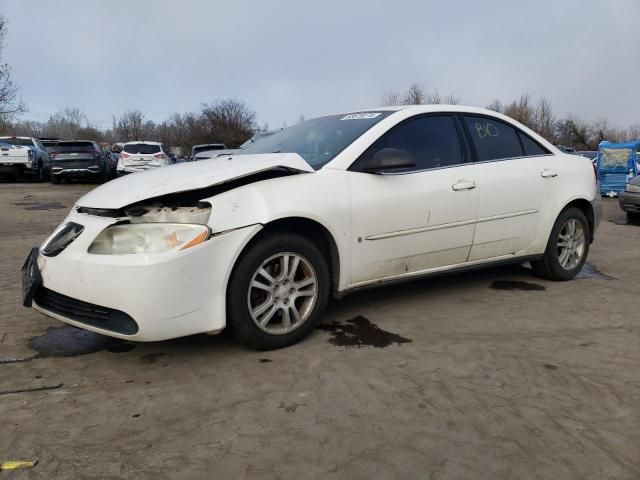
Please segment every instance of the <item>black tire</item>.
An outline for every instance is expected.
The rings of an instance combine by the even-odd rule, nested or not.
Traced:
[[[51,175],[51,183],[54,184],[59,184],[61,179],[59,175]]]
[[[291,232],[278,232],[261,238],[244,253],[237,263],[229,281],[227,292],[227,308],[228,326],[239,341],[256,350],[272,350],[292,345],[300,341],[312,331],[320,319],[325,309],[330,291],[330,276],[326,260],[318,247],[304,236]],[[281,253],[293,253],[307,260],[314,270],[317,280],[317,297],[309,314],[304,322],[291,332],[276,334],[266,332],[256,325],[250,314],[248,302],[249,286],[255,273],[266,260]]]
[[[589,224],[585,215],[579,208],[571,207],[562,211],[556,220],[551,232],[543,258],[538,261],[531,262],[534,274],[540,277],[556,281],[565,281],[573,279],[580,271],[586,261],[588,255],[591,235]],[[585,239],[584,244],[584,248],[581,259],[576,266],[570,269],[563,268],[559,261],[558,248],[558,237],[565,223],[571,219],[575,220],[581,224]]]
[[[632,222],[640,221],[640,213],[638,212],[631,212],[627,211],[626,213],[628,222],[629,221]]]
[[[44,182],[45,180],[45,172],[42,163],[38,163],[37,171],[36,176],[36,181],[40,183]]]

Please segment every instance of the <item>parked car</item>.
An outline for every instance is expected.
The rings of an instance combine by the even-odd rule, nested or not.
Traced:
[[[592,163],[584,157],[565,154],[531,130],[508,117],[489,110],[459,106],[427,105],[383,108],[315,118],[279,132],[244,149],[240,153],[203,162],[190,162],[105,184],[81,197],[66,219],[40,247],[31,252],[24,266],[24,304],[72,325],[114,337],[136,341],[155,341],[203,332],[216,333],[228,326],[241,341],[258,350],[288,346],[304,338],[320,320],[330,294],[339,297],[360,289],[403,280],[506,263],[531,262],[535,274],[554,280],[571,280],[584,265],[599,219],[599,193]]]
[[[125,143],[119,157],[117,165],[117,175],[120,176],[128,174],[170,165],[176,162],[173,162],[167,150],[161,143],[149,141],[134,141]]]
[[[197,154],[202,152],[214,150],[226,150],[226,146],[221,143],[214,143],[210,144],[204,144],[196,145],[192,146],[191,152],[188,159],[190,161],[194,161]]]
[[[225,149],[223,150],[208,150],[197,153],[193,159],[193,161],[197,161],[204,160],[226,155],[231,155],[237,153],[240,149]]]
[[[69,141],[59,141],[51,152],[51,179],[52,183],[56,184],[60,183],[62,179],[70,180],[74,178],[84,178],[92,180],[107,181],[110,177],[109,156],[96,142],[87,140],[67,140]]]
[[[640,176],[636,176],[628,181],[623,192],[619,192],[619,204],[621,209],[626,212],[628,220],[633,221],[640,221]]]
[[[38,181],[42,181],[48,178],[50,170],[50,158],[45,148],[38,139],[30,137],[5,136],[0,138],[0,142],[5,144],[0,150],[0,176],[11,179],[22,177],[28,177],[36,179]]]

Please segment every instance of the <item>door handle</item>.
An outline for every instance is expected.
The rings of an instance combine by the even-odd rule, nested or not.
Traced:
[[[541,176],[544,178],[550,178],[557,177],[558,175],[557,171],[548,169],[544,169],[541,173]]]
[[[474,181],[460,180],[458,182],[452,185],[452,189],[455,191],[463,190],[467,190],[474,189],[476,186],[476,182]]]

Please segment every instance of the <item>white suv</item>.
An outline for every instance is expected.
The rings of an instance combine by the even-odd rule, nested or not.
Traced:
[[[142,141],[125,142],[122,152],[120,153],[117,165],[117,174],[120,176],[130,173],[134,173],[154,168],[167,166],[171,164],[171,158],[164,146],[160,142]]]

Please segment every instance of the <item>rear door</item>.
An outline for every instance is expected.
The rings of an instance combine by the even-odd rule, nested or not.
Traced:
[[[524,250],[533,243],[540,233],[542,221],[546,214],[545,207],[551,203],[546,200],[547,186],[544,182],[552,182],[557,173],[547,167],[552,164],[553,155],[523,132],[513,126],[494,117],[464,114],[461,118],[476,154],[475,175],[479,197],[478,217],[473,244],[468,261],[473,261],[514,254]]]
[[[477,214],[478,198],[473,175],[473,168],[460,141],[462,129],[452,114],[435,114],[412,118],[393,128],[374,143],[362,157],[361,161],[381,150],[391,148],[405,151],[416,163],[416,167],[410,171],[382,174],[365,173],[358,170],[358,162],[347,172],[350,190],[352,255],[352,285],[362,284],[377,280],[408,275],[440,267],[465,263],[471,248]]]

